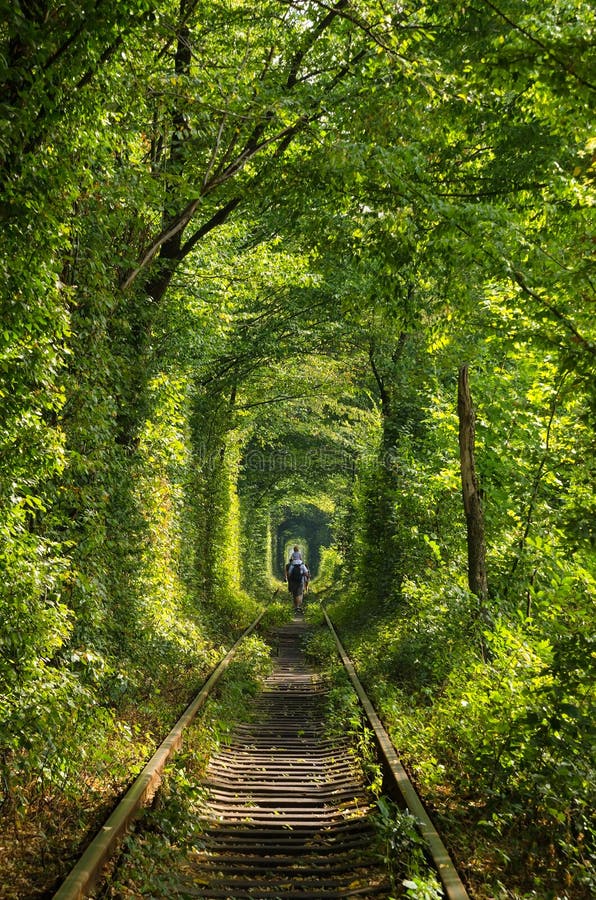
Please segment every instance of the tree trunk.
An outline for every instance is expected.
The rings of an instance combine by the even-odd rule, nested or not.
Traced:
[[[488,587],[486,567],[486,552],[483,511],[475,465],[474,447],[475,439],[475,415],[469,386],[468,367],[463,365],[459,370],[458,391],[459,442],[463,501],[466,518],[468,558],[468,579],[470,590],[479,597],[483,609],[488,597]]]

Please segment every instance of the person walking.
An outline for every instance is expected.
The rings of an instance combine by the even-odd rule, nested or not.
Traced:
[[[303,560],[299,547],[295,545],[286,568],[286,577],[288,584],[288,588],[293,598],[294,609],[298,611],[302,611],[304,594],[307,592],[310,575],[308,568]]]

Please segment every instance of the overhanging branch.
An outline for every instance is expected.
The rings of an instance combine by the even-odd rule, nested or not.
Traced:
[[[596,90],[596,85],[574,72],[573,61],[568,62],[560,57],[546,44],[518,23],[513,20],[490,0],[482,0],[497,15],[501,18],[512,28],[522,34],[532,43],[545,53],[547,57],[551,59],[564,69],[567,73],[581,84],[592,90]]]
[[[190,201],[182,212],[174,219],[169,224],[151,243],[143,253],[141,260],[137,267],[131,272],[126,277],[120,284],[121,290],[126,290],[136,279],[151,261],[164,243],[173,237],[186,227],[201,201],[201,196]]]

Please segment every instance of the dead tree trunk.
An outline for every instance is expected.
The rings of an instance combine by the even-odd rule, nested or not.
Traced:
[[[488,587],[486,565],[486,550],[483,511],[475,465],[474,445],[475,441],[475,414],[469,387],[468,366],[462,366],[459,371],[458,390],[459,442],[463,501],[466,519],[467,531],[468,566],[468,579],[470,590],[480,598],[480,610],[484,609],[488,596]]]

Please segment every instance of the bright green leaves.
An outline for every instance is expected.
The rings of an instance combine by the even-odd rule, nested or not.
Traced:
[[[90,713],[96,690],[115,704],[145,681],[157,659],[161,674],[196,664],[205,621],[219,634],[243,621],[252,605],[238,589],[243,564],[252,586],[273,568],[275,527],[297,510],[296,526],[335,522],[337,542],[349,563],[348,581],[368,601],[364,660],[379,681],[412,687],[428,771],[447,772],[454,783],[476,777],[494,800],[511,787],[560,827],[570,792],[588,780],[580,760],[587,688],[588,553],[593,542],[592,457],[594,340],[590,267],[591,157],[589,63],[593,12],[583,0],[388,5],[372,0],[345,3],[213,2],[178,4],[72,2],[59,5],[12,4],[0,42],[3,275],[0,339],[2,595],[3,713],[16,724],[24,766],[36,767],[77,705],[86,711],[81,743],[98,717]],[[477,451],[488,529],[493,621],[479,623],[474,599],[462,586],[465,573],[464,523],[460,503],[454,377],[461,362],[469,362],[477,407]],[[77,752],[74,724],[55,768],[66,773]],[[570,773],[558,800],[548,786],[555,760]],[[477,657],[486,626],[493,659]],[[510,813],[495,811],[500,829]],[[28,731],[21,710],[34,715]]]

